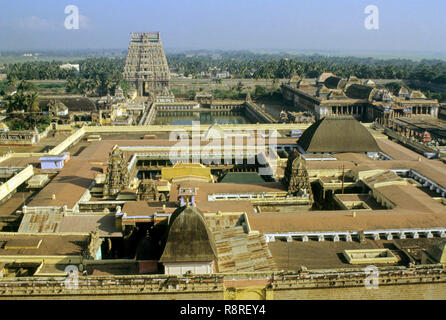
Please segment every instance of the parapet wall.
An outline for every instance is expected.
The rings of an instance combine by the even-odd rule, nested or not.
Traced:
[[[74,297],[84,297],[109,298],[113,296],[118,296],[121,298],[138,299],[223,299],[224,288],[222,280],[217,278],[200,278],[178,279],[174,277],[169,278],[162,275],[159,277],[142,276],[81,277],[77,279],[76,286],[70,285],[65,285],[64,278],[15,278],[13,282],[9,279],[0,279],[0,286],[1,298],[31,298],[47,296],[55,297],[63,299],[71,299]]]
[[[429,300],[446,299],[446,283],[420,283],[418,284],[392,285],[385,285],[381,286],[376,289],[368,289],[364,286],[360,287],[329,288],[293,289],[274,290],[274,299],[277,300],[360,300]]]
[[[11,178],[0,186],[0,203],[19,187],[20,185],[33,176],[34,173],[32,164],[27,166],[27,167]]]
[[[259,122],[270,123],[276,123],[277,121],[267,113],[253,103],[247,101],[247,102],[244,103],[245,108],[245,112],[252,118]]]
[[[258,299],[418,299],[446,299],[446,268],[439,266],[424,266],[424,268],[413,270],[401,268],[383,271],[379,274],[376,288],[367,289],[368,275],[361,271],[355,272],[328,272],[301,274],[258,273],[199,275],[188,277],[171,277],[164,275],[142,275],[89,277],[79,276],[76,288],[64,286],[64,278],[32,278],[28,277],[20,278],[8,278],[0,279],[0,292],[2,298],[39,298],[46,297],[66,299],[79,298],[111,298],[116,297],[134,299],[237,299],[245,297],[244,293],[248,293],[255,287],[258,292]]]
[[[61,153],[67,149],[67,148],[78,140],[82,138],[86,131],[85,127],[81,128],[71,135],[58,145],[52,149],[47,153],[50,155],[57,155]]]

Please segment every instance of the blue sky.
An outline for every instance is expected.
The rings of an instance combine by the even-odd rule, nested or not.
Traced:
[[[168,49],[226,49],[230,50],[259,49],[325,51],[329,50],[346,51],[357,50],[374,52],[379,51],[410,52],[446,52],[446,1],[442,0],[311,0],[160,0],[156,1],[144,0],[123,1],[119,0],[23,0],[7,1],[3,0],[0,13],[0,50],[31,49],[50,49],[127,48],[131,31],[161,31],[164,46]],[[65,15],[64,10],[66,5],[75,5],[79,8],[80,20],[80,30],[68,30],[64,28]],[[363,10],[369,5],[376,5],[379,10],[379,30],[368,30],[363,26],[366,15]]]

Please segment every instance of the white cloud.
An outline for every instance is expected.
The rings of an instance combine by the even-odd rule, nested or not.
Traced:
[[[45,31],[52,30],[54,29],[54,25],[47,20],[36,16],[33,16],[29,17],[19,18],[17,23],[20,28],[22,29],[38,31]]]

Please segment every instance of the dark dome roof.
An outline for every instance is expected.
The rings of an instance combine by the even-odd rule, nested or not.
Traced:
[[[345,93],[347,96],[353,99],[366,99],[366,100],[370,99],[371,95],[371,94],[374,89],[373,87],[355,83],[355,84],[350,85],[346,88]]]
[[[167,240],[160,262],[205,262],[212,261],[217,259],[217,251],[213,237],[206,224],[203,214],[195,207],[179,207],[170,217]]]
[[[345,87],[346,83],[346,81],[340,77],[334,76],[329,76],[324,82],[324,84],[327,88],[332,89],[342,89]]]
[[[332,152],[376,152],[380,151],[379,147],[370,132],[355,119],[351,116],[340,116],[338,117],[326,117],[319,120],[306,129],[298,141],[298,145],[304,150],[311,153]]]
[[[61,97],[46,97],[44,96],[39,99],[39,106],[43,109],[48,109],[47,105],[49,104],[51,100],[56,100],[56,102],[62,102],[68,109],[71,112],[97,111],[97,107],[93,101],[87,97],[79,96],[75,96],[69,97],[65,96]]]

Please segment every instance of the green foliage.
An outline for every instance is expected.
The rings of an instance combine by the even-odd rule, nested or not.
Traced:
[[[188,95],[188,99],[190,100],[194,100],[195,98],[196,92],[193,90],[188,90],[187,95]]]
[[[427,91],[426,93],[426,97],[430,99],[436,99],[440,102],[446,102],[446,92],[435,92]]]
[[[6,66],[9,81],[13,84],[17,79],[28,80],[50,80],[67,79],[66,93],[98,95],[114,94],[116,87],[120,85],[125,95],[129,89],[129,85],[123,80],[122,73],[125,61],[123,58],[90,58],[74,62],[80,64],[80,71],[79,73],[74,70],[65,70],[60,68],[61,62],[53,61],[49,62],[43,61],[39,61],[10,64]]]
[[[66,83],[41,83],[37,84],[37,89],[61,89],[66,88]]]
[[[16,117],[6,122],[10,130],[29,130],[30,128],[30,123],[28,122],[25,119]]]
[[[34,93],[37,89],[37,87],[32,83],[25,80],[23,80],[18,84],[17,89],[17,90],[24,91],[34,91]]]
[[[241,100],[245,98],[246,94],[240,92],[236,90],[235,90],[216,89],[212,90],[211,91],[211,92],[214,98],[217,99],[228,99]]]
[[[263,97],[265,97],[268,93],[268,91],[266,87],[265,86],[257,85],[256,84],[255,89],[252,95],[253,98],[256,99]]]
[[[2,97],[5,93],[5,91],[4,91],[8,86],[8,82],[6,81],[0,81],[0,94]]]
[[[236,89],[240,94],[241,92],[244,88],[244,86],[242,82],[240,80],[237,84]]]
[[[25,81],[23,81],[18,84],[17,88],[17,92],[13,95],[8,95],[5,97],[6,105],[6,112],[15,112],[20,111],[27,112],[31,112],[35,113],[40,111],[39,108],[39,100],[35,85]]]
[[[354,75],[360,78],[367,78],[376,79],[380,78],[389,79],[413,79],[435,83],[446,84],[446,62],[441,60],[422,60],[418,62],[407,59],[384,59],[349,57],[338,57],[318,55],[294,55],[282,53],[278,54],[259,54],[243,51],[237,52],[222,52],[217,59],[211,54],[199,54],[193,55],[181,53],[168,55],[167,59],[170,67],[175,69],[186,76],[191,74],[197,77],[203,71],[207,72],[212,68],[229,71],[234,78],[265,78],[269,79],[280,78],[290,78],[294,74],[311,78],[317,77],[323,72],[332,72],[343,77]]]
[[[251,94],[252,98],[257,99],[282,99],[282,95],[280,91],[281,90],[277,88],[273,88],[269,89],[264,86],[260,85],[256,85],[254,90]]]
[[[39,133],[44,131],[51,123],[51,119],[49,116],[37,115],[21,114],[23,115],[16,115],[12,118],[6,121],[8,126],[10,130],[32,130],[37,127]]]
[[[118,84],[121,88],[123,91],[124,96],[126,96],[127,95],[129,90],[130,90],[130,84],[125,80],[123,79],[119,81]]]
[[[360,78],[381,79],[394,79],[417,80],[427,83],[446,84],[446,62],[441,60],[427,60],[415,61],[407,59],[385,59],[350,57],[343,57],[316,55],[294,55],[285,53],[273,54],[260,54],[244,51],[236,52],[219,52],[218,55],[207,53],[187,54],[183,53],[167,55],[169,67],[186,76],[191,75],[199,77],[201,72],[208,72],[217,70],[228,71],[234,78],[269,79],[274,79],[274,86],[278,87],[277,79],[290,78],[295,74],[310,78],[318,77],[322,72],[332,72],[342,77],[353,75]],[[5,68],[8,75],[8,85],[17,85],[18,79],[27,80],[67,79],[66,93],[97,95],[101,96],[114,93],[118,85],[127,93],[129,86],[123,79],[122,73],[125,65],[125,58],[89,58],[71,62],[80,64],[80,72],[69,70],[60,69],[61,61],[36,61],[7,64]],[[230,92],[217,92],[217,94],[227,97],[238,95]],[[233,89],[240,94],[244,89],[242,83]],[[215,79],[217,84],[223,83],[221,79]]]
[[[397,82],[392,82],[384,84],[384,87],[390,90],[392,94],[397,95],[399,95],[398,94],[400,90],[403,85],[401,83]]]
[[[183,93],[180,89],[174,88],[170,90],[172,91],[171,92],[175,95],[179,95]]]
[[[33,62],[15,63],[6,65],[6,71],[8,75],[8,79],[35,80],[62,79],[66,79],[75,76],[76,71],[72,70],[66,70],[59,68],[62,62],[52,61],[31,61]]]

